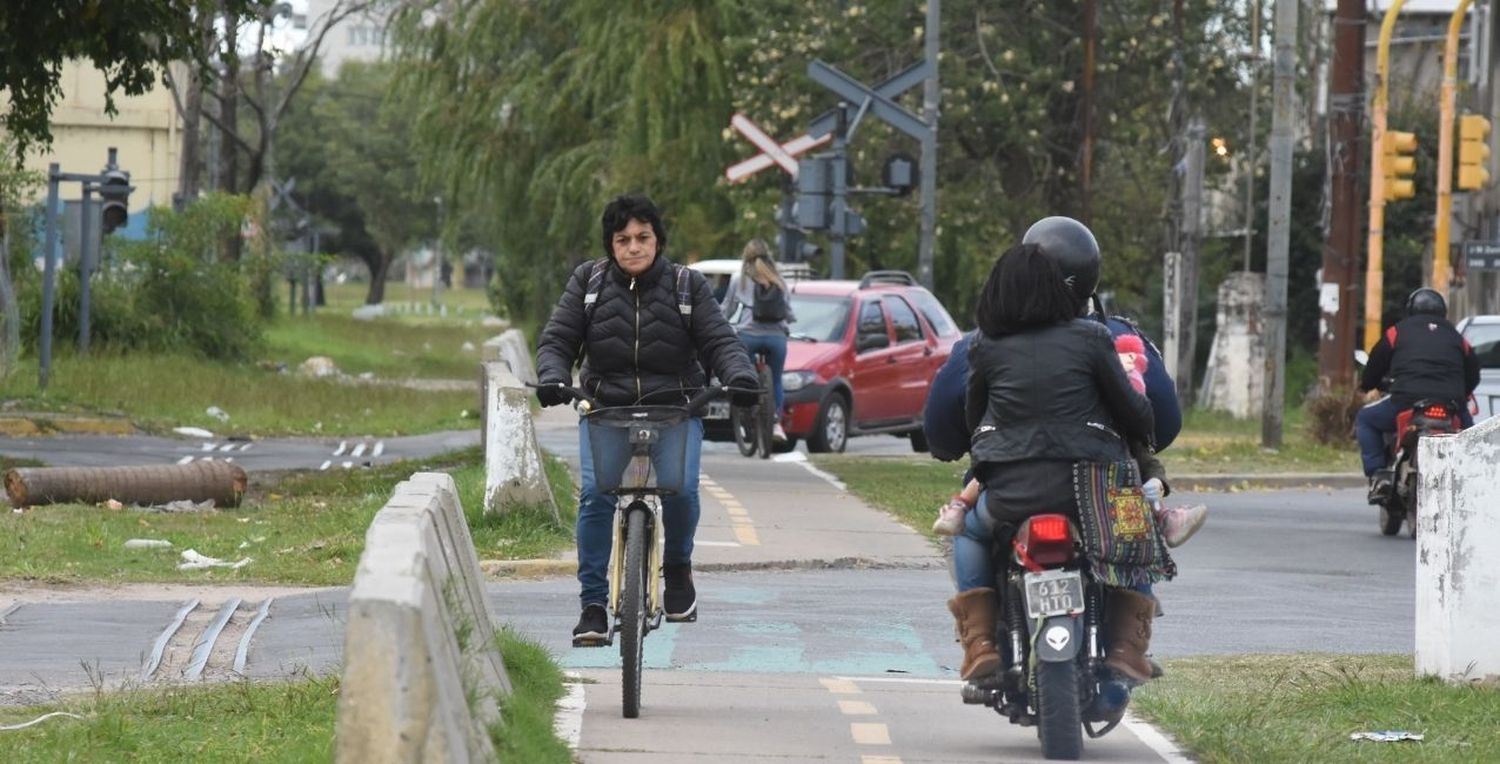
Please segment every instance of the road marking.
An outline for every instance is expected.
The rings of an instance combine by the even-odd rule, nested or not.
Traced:
[[[209,452],[214,451],[217,446],[217,444],[211,442],[202,444],[200,450],[204,452]]]
[[[150,653],[143,664],[141,676],[142,681],[149,680],[160,665],[167,644],[184,623],[188,616],[201,602],[197,599],[192,599],[182,605],[164,630],[156,639]]]
[[[347,441],[341,441],[337,449],[332,452],[332,456],[342,456],[346,450],[348,446]]]
[[[362,456],[366,450],[367,444],[362,442],[355,446],[350,455],[351,457],[358,458]]]
[[[750,546],[757,546],[760,544],[757,533],[753,525],[751,525],[747,522],[743,524],[737,523],[734,526],[734,531],[736,538],[741,545]]]
[[[554,719],[554,731],[557,736],[566,742],[571,750],[576,751],[580,743],[584,712],[586,708],[586,687],[580,675],[574,672],[567,672],[565,685],[567,689],[565,694],[557,703],[557,709]]]
[[[905,684],[929,684],[943,686],[961,686],[966,683],[960,680],[924,679],[920,678],[859,676],[837,676],[832,679],[853,683],[858,682],[871,682]]]
[[[263,621],[268,617],[271,605],[274,601],[274,597],[262,601],[255,616],[249,624],[238,645],[233,663],[233,669],[235,673],[244,676],[249,651],[254,635]]]
[[[217,640],[241,603],[241,598],[232,598],[224,603],[217,615],[198,637],[194,644],[189,664],[182,672],[183,677],[190,680],[200,679],[206,667]]]
[[[786,454],[779,455],[773,460],[784,462],[798,463],[815,476],[827,482],[842,492],[848,492],[847,486],[835,476],[818,468],[811,463],[803,453],[797,451],[793,451]]]
[[[331,461],[325,460],[318,469],[321,471],[325,471],[329,469],[332,463]]]
[[[832,693],[837,694],[861,694],[861,691],[854,681],[846,678],[838,677],[825,677],[818,679],[821,684]]]
[[[192,462],[195,457],[189,455],[181,458],[175,463],[179,465],[184,465]]]
[[[199,459],[200,462],[210,462],[214,461],[214,457],[210,456],[204,456]]]
[[[373,457],[378,457],[382,455],[385,449],[385,445],[383,441],[377,441],[370,454]]]
[[[1153,726],[1137,717],[1131,712],[1127,711],[1121,724],[1148,747],[1152,749],[1162,760],[1171,764],[1186,764],[1193,760],[1188,757],[1168,738]]]
[[[221,452],[229,452],[234,450],[238,447],[233,443],[226,443],[218,449]]]
[[[839,700],[838,703],[841,712],[846,715],[876,715],[879,713],[873,705],[865,701],[847,700]]]
[[[726,506],[726,513],[732,516],[748,516],[748,512],[741,506],[730,507]]]
[[[724,508],[729,517],[738,546],[760,546],[760,541],[757,532],[747,510],[729,491],[721,487],[706,475],[700,475],[700,483]]]
[[[723,547],[741,547],[740,543],[736,541],[716,541],[694,540],[694,546]]]
[[[248,451],[252,447],[253,443],[245,443],[238,449],[242,452]]]
[[[234,461],[234,457],[226,457],[222,460],[227,463],[231,463]]]
[[[855,743],[861,745],[892,745],[887,725],[883,723],[850,723],[850,731]]]
[[[902,759],[897,756],[877,756],[863,755],[861,758],[861,764],[902,764]]]

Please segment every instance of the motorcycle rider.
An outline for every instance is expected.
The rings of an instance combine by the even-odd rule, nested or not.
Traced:
[[[1465,403],[1480,381],[1480,364],[1471,346],[1447,319],[1446,301],[1439,291],[1424,287],[1411,292],[1405,303],[1406,317],[1387,329],[1371,349],[1358,388],[1373,397],[1379,389],[1388,394],[1364,406],[1356,416],[1355,427],[1364,473],[1370,481],[1368,501],[1375,505],[1388,498],[1393,477],[1387,468],[1388,450],[1383,437],[1394,434],[1398,415],[1423,399],[1439,400],[1454,406],[1464,428],[1472,426],[1474,420]]]
[[[684,403],[707,382],[698,358],[703,358],[727,386],[753,392],[759,383],[748,354],[721,312],[705,277],[700,272],[673,264],[665,256],[667,237],[658,208],[644,195],[624,195],[609,202],[602,215],[602,243],[607,260],[585,262],[575,270],[541,334],[537,350],[538,400],[544,407],[568,402],[568,395],[550,384],[571,384],[573,364],[581,359],[580,384],[604,406]],[[612,465],[594,464],[587,420],[580,418],[581,479],[577,528],[581,614],[573,634],[576,645],[607,638],[608,569],[615,498],[598,493],[595,469],[612,469],[617,477],[626,468],[628,452]],[[700,513],[698,471],[703,431],[702,419],[695,417],[662,433],[663,452],[669,439],[686,438],[686,465],[655,465],[655,470],[685,469],[682,491],[662,499],[665,539],[663,554],[665,614],[668,621],[696,620],[696,594],[691,575],[693,540]],[[735,391],[735,405],[754,405],[755,393]]]
[[[993,672],[1002,662],[993,640],[996,613],[995,572],[990,554],[996,528],[1042,511],[1056,511],[1058,496],[1072,497],[1075,462],[1109,463],[1130,459],[1126,439],[1151,441],[1154,416],[1148,399],[1130,387],[1106,326],[1080,317],[1098,281],[1098,247],[1087,227],[1068,218],[1047,218],[1032,227],[1038,234],[1001,256],[983,290],[976,319],[980,329],[971,339],[965,412],[976,476],[986,485],[980,511],[967,513],[963,534],[955,538],[953,555],[957,594],[949,603],[965,654],[960,674],[967,680]],[[1144,682],[1152,672],[1146,657],[1155,602],[1134,590],[1112,589],[1105,622],[1107,666],[1124,677]]]

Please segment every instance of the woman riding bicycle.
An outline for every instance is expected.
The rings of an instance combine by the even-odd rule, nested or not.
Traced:
[[[731,277],[722,307],[724,316],[735,317],[734,328],[751,356],[764,352],[770,370],[776,408],[772,437],[779,446],[788,440],[780,422],[784,401],[782,377],[787,353],[788,324],[796,320],[790,305],[785,282],[779,274],[766,241],[757,238],[748,242],[742,250],[740,272]]]
[[[582,264],[574,271],[537,344],[538,398],[544,407],[564,403],[571,398],[554,385],[571,385],[574,363],[582,360],[581,387],[605,406],[684,403],[707,382],[698,358],[703,358],[726,385],[751,391],[758,386],[753,366],[719,309],[703,274],[671,263],[664,255],[667,239],[659,210],[646,196],[625,195],[610,201],[602,216],[602,245],[607,258]],[[618,475],[596,481],[587,421],[580,420],[581,481],[577,527],[581,613],[574,641],[606,638],[609,631],[607,577],[615,499],[596,490],[599,483],[618,484]],[[664,564],[666,618],[676,622],[696,618],[696,594],[691,575],[693,540],[699,518],[698,469],[703,430],[701,419],[693,418],[662,433],[662,439],[686,438],[686,464],[655,466],[686,471],[681,492],[662,501],[665,530]],[[737,405],[754,405],[754,393],[735,392]],[[623,472],[626,462],[623,457],[616,466]]]

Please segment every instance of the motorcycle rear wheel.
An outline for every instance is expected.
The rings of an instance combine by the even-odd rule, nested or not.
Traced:
[[[1072,662],[1053,663],[1041,661],[1036,668],[1036,677],[1038,717],[1038,733],[1043,755],[1047,760],[1076,760],[1081,758],[1083,751],[1083,735],[1079,693],[1078,665]]]
[[[1379,524],[1381,533],[1386,536],[1396,536],[1400,531],[1405,512],[1392,512],[1388,502],[1379,505]]]

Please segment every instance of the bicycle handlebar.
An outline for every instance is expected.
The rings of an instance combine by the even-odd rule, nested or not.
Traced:
[[[706,386],[685,404],[681,407],[691,415],[697,415],[708,402],[726,393],[748,393],[757,395],[765,391],[759,388],[744,388],[712,384]],[[538,389],[545,387],[553,387],[566,393],[574,399],[585,404],[590,411],[607,408],[583,390],[560,383],[546,383],[533,385],[526,382],[527,387]]]

